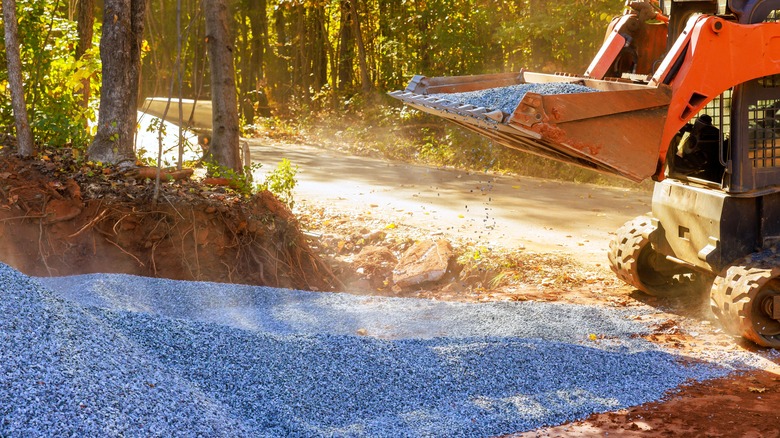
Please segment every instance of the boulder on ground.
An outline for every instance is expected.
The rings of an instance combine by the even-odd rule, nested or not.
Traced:
[[[402,288],[414,287],[426,283],[436,282],[442,279],[448,271],[451,260],[454,256],[454,252],[449,242],[443,239],[436,241],[429,240],[416,243],[406,251],[393,271],[393,280],[395,285]]]

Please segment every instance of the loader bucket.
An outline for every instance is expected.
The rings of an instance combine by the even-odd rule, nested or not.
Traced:
[[[655,174],[659,159],[660,143],[671,95],[671,88],[558,75],[519,72],[511,73],[454,77],[414,77],[405,91],[390,92],[390,95],[419,110],[446,118],[508,147],[620,176],[639,182]]]

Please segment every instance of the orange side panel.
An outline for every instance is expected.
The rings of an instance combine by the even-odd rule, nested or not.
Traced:
[[[587,70],[584,76],[596,79],[603,79],[610,67],[626,44],[626,39],[618,32],[631,17],[629,14],[621,17],[615,25]]]
[[[663,179],[663,166],[667,150],[673,138],[682,127],[709,102],[728,89],[753,79],[780,73],[780,23],[767,23],[744,25],[729,22],[713,16],[703,15],[691,18],[682,35],[676,42],[652,79],[650,85],[668,84],[672,89],[672,97],[665,124],[659,152],[659,165],[655,178],[659,180]]]
[[[726,90],[744,82],[764,76],[780,73],[780,23],[742,24],[732,23],[707,14],[692,18],[653,77],[650,85],[667,84],[672,87],[672,96],[659,152],[659,167],[655,177],[659,182],[663,177],[663,165],[669,145],[677,132],[708,103]]]

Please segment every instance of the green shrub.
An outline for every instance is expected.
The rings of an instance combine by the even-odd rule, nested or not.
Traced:
[[[82,59],[75,59],[75,50],[78,40],[76,22],[64,18],[64,12],[55,9],[55,3],[35,0],[17,0],[19,34],[26,102],[28,106],[30,121],[36,143],[52,147],[63,146],[85,148],[93,138],[89,126],[93,124],[99,100],[99,88],[101,68],[98,45],[99,28],[95,30],[95,38],[93,46]],[[3,68],[0,72],[0,125],[8,127],[14,126],[10,94],[7,84],[7,70]],[[82,106],[82,80],[90,78],[91,98],[86,108]],[[0,62],[6,66],[5,50],[0,52]],[[0,43],[4,44],[4,33],[0,30]]]

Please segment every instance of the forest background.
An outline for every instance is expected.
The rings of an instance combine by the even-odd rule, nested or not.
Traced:
[[[404,88],[412,75],[443,76],[527,70],[545,72],[583,73],[602,42],[608,22],[624,7],[621,0],[279,0],[202,0],[226,3],[231,13],[230,22],[242,134],[289,140],[316,139],[317,144],[344,147],[355,153],[480,170],[510,171],[539,176],[564,176],[568,179],[592,182],[602,179],[596,174],[547,161],[495,146],[490,141],[402,106],[386,96],[387,92]],[[94,134],[94,120],[100,97],[101,67],[98,47],[101,31],[103,0],[17,0],[17,11],[26,100],[36,144],[49,147],[87,148]],[[210,101],[210,77],[202,2],[195,0],[148,0],[143,41],[139,103],[148,96],[175,96]],[[14,125],[4,51],[0,58],[0,131],[12,134]],[[91,44],[79,44],[78,26],[92,27]]]

